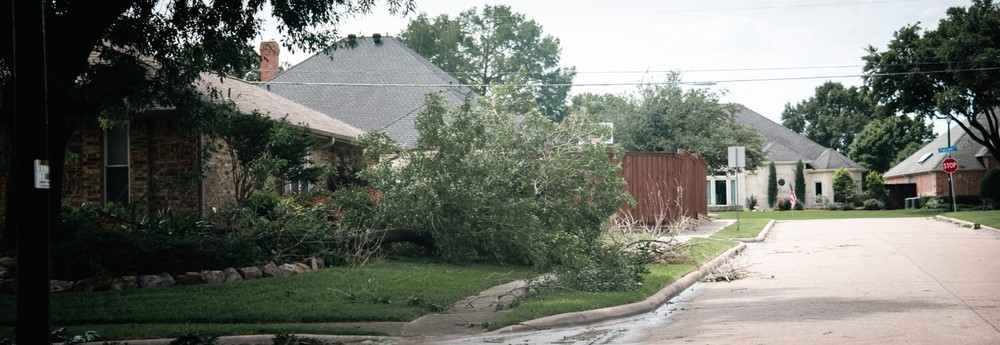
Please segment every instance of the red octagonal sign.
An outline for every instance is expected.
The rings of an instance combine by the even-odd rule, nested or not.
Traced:
[[[941,166],[943,170],[947,173],[953,173],[957,171],[959,167],[959,164],[954,158],[948,157],[942,161]]]

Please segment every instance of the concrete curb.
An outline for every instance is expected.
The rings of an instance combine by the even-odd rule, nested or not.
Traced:
[[[665,287],[645,300],[628,304],[598,309],[554,315],[527,321],[489,332],[487,334],[509,333],[540,330],[589,324],[630,316],[653,311],[709,274],[714,269],[730,258],[740,253],[746,248],[746,244],[741,242],[710,261]]]
[[[739,241],[745,243],[754,243],[763,242],[771,229],[775,223],[775,219],[771,219],[764,227],[758,235],[757,237],[753,238],[736,238],[732,240]]]
[[[937,215],[933,218],[940,221],[947,221],[958,225],[964,227],[975,229],[984,229],[996,231],[1000,231],[1000,229],[976,223],[958,219],[939,215]]]

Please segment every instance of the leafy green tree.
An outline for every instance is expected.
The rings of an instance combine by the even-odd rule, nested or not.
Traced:
[[[953,7],[948,9],[946,18],[941,20],[935,30],[924,30],[917,24],[908,25],[895,32],[885,51],[869,46],[865,60],[865,82],[871,89],[875,98],[894,112],[932,117],[944,116],[952,119],[976,142],[985,146],[993,157],[1000,160],[1000,120],[997,113],[1000,104],[1000,69],[996,69],[1000,56],[1000,36],[996,33],[1000,24],[1000,5],[990,0],[973,0],[969,8]]]
[[[656,152],[665,151],[670,152],[683,149],[700,154],[708,162],[710,170],[721,171],[728,169],[728,146],[746,146],[746,170],[753,170],[760,164],[765,156],[762,148],[764,141],[758,130],[735,123],[735,113],[743,107],[737,104],[723,104],[719,102],[720,95],[707,89],[681,89],[679,73],[669,73],[666,83],[640,85],[637,94],[629,95],[630,108],[617,114],[614,121],[615,140],[621,143],[626,150]]]
[[[767,200],[769,208],[774,208],[777,198],[778,189],[777,183],[776,168],[774,162],[769,162],[768,188],[768,193]]]
[[[800,159],[796,165],[795,171],[794,184],[795,193],[797,200],[799,200],[798,204],[801,204],[805,202],[805,191],[806,185],[804,175],[804,164]]]
[[[883,173],[891,167],[899,156],[907,157],[928,142],[934,138],[933,129],[920,118],[916,119],[908,116],[897,116],[871,120],[856,136],[854,141],[848,149],[848,156],[871,171]]]
[[[208,134],[223,143],[217,148],[228,154],[231,160],[230,169],[225,174],[231,178],[234,188],[236,205],[242,205],[260,189],[273,186],[278,182],[314,182],[322,172],[322,167],[313,165],[309,157],[315,140],[306,129],[296,129],[285,119],[277,121],[256,112],[248,114],[237,112],[228,107],[228,115],[217,119],[208,130]]]
[[[580,113],[597,116],[599,118],[605,120],[612,120],[619,117],[624,112],[629,111],[630,107],[628,96],[624,95],[584,93],[574,95],[571,99],[570,108],[570,113]]]
[[[875,171],[869,171],[864,178],[865,199],[873,199],[881,201],[885,201],[888,194],[882,174]]]
[[[396,156],[394,160],[383,160],[361,174],[379,194],[379,201],[373,205],[378,222],[369,225],[371,229],[405,230],[407,238],[415,238],[451,262],[466,262],[479,259],[544,266],[583,256],[601,246],[602,226],[622,205],[631,201],[617,165],[608,159],[608,150],[602,143],[585,140],[594,134],[611,135],[594,117],[573,114],[560,122],[555,122],[536,111],[514,112],[532,97],[518,92],[521,84],[497,86],[493,97],[482,97],[477,107],[449,108],[439,95],[428,94],[425,110],[419,114],[416,123],[420,136],[413,150],[404,150],[379,132],[364,137],[369,158]]]
[[[857,188],[856,183],[850,173],[844,168],[839,168],[834,174],[833,180],[834,202],[850,203],[855,201],[857,194]]]
[[[854,86],[847,88],[839,82],[827,82],[815,88],[815,95],[792,106],[789,102],[782,113],[782,124],[789,129],[801,134],[819,144],[836,150],[845,153],[857,134],[869,120],[877,118],[875,105],[864,90]]]
[[[451,74],[465,84],[472,85],[482,95],[490,95],[490,85],[508,80],[522,69],[527,76],[527,84],[542,84],[546,86],[528,87],[542,113],[559,122],[567,113],[567,97],[576,73],[575,67],[559,67],[561,50],[559,39],[543,33],[541,25],[519,13],[514,12],[506,5],[485,5],[480,13],[474,8],[464,11],[453,19],[444,14],[431,19],[425,13],[412,20],[398,36],[402,42],[422,56]]]

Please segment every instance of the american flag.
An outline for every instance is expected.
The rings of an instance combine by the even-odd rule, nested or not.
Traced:
[[[795,193],[794,188],[792,185],[789,185],[789,191],[790,195],[791,207],[794,208],[797,202],[797,197]]]

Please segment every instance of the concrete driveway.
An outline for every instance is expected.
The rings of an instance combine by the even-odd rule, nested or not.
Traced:
[[[946,222],[920,218],[870,219],[786,221],[777,222],[765,242],[752,244],[732,262],[738,270],[748,274],[745,278],[729,282],[698,283],[655,312],[610,323],[527,333],[498,335],[440,342],[456,344],[798,344],[1000,344],[1000,231],[965,228]]]

